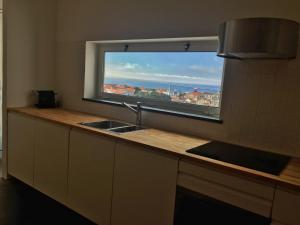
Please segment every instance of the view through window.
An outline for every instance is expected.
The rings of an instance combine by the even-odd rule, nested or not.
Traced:
[[[103,91],[110,94],[126,96],[132,96],[147,99],[154,99],[166,102],[171,102],[214,107],[220,107],[222,77],[223,73],[223,59],[216,56],[216,52],[105,52],[104,75]]]

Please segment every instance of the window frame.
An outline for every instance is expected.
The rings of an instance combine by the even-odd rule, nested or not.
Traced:
[[[174,102],[167,102],[159,100],[130,96],[121,95],[106,93],[103,90],[105,70],[105,52],[217,52],[218,40],[216,37],[203,37],[201,38],[185,38],[163,39],[132,40],[128,41],[107,41],[93,42],[97,49],[97,58],[96,81],[96,93],[94,99],[98,100],[98,102],[120,103],[125,101],[134,106],[137,101],[144,103],[144,109],[148,108],[152,111],[163,112],[169,112],[173,114],[189,115],[188,117],[194,116],[197,117],[210,118],[213,120],[221,121],[222,96],[223,94],[223,84],[226,62],[224,59],[221,85],[220,90],[220,99],[219,107],[208,106]]]

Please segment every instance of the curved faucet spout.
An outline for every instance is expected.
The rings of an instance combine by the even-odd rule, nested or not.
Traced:
[[[123,102],[122,105],[126,107],[132,111],[136,113],[137,113],[137,110],[135,109],[131,106],[125,102]]]
[[[122,105],[127,108],[131,111],[135,113],[136,115],[136,124],[137,126],[141,126],[142,124],[142,106],[141,102],[137,102],[136,105],[136,109],[135,109],[131,106],[125,102],[123,102]]]

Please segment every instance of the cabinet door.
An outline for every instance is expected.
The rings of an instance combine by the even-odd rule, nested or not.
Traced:
[[[33,185],[34,157],[35,128],[35,121],[29,117],[15,113],[10,112],[8,115],[8,173],[13,176],[19,179],[25,183],[32,186]]]
[[[47,195],[60,202],[64,203],[66,199],[67,189],[68,154],[69,132],[68,127],[53,123],[47,122],[48,121],[37,120],[36,131],[35,163],[34,176],[34,187]]]
[[[176,190],[176,185],[178,162],[177,158],[161,154],[135,145],[126,144],[119,142],[116,147],[115,164],[113,190],[112,213],[112,225],[172,225],[173,221]]]
[[[94,222],[101,225],[110,225],[111,207],[112,189],[113,175],[114,157],[115,141],[111,139],[94,135],[92,134],[81,131],[75,129],[71,131],[70,140],[70,157],[68,191],[68,206],[74,210],[88,218]]]
[[[278,188],[276,191],[273,205],[273,209],[272,218],[277,221],[279,221],[284,224],[293,225],[299,225],[300,223],[300,193],[298,192],[291,191]]]

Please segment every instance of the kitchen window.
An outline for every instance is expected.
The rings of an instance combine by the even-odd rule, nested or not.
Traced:
[[[87,60],[89,57],[89,47],[95,57],[94,62],[97,66],[95,70],[96,74],[92,82],[86,79],[86,83],[93,83],[94,91],[92,99],[104,103],[117,103],[126,102],[134,105],[137,102],[141,102],[145,110],[168,113],[178,115],[211,119],[216,120],[220,120],[220,113],[224,64],[224,59],[216,56],[218,40],[214,36],[209,38],[159,39],[152,40],[91,42],[92,49],[87,43]],[[89,62],[86,62],[86,77],[88,70]]]

